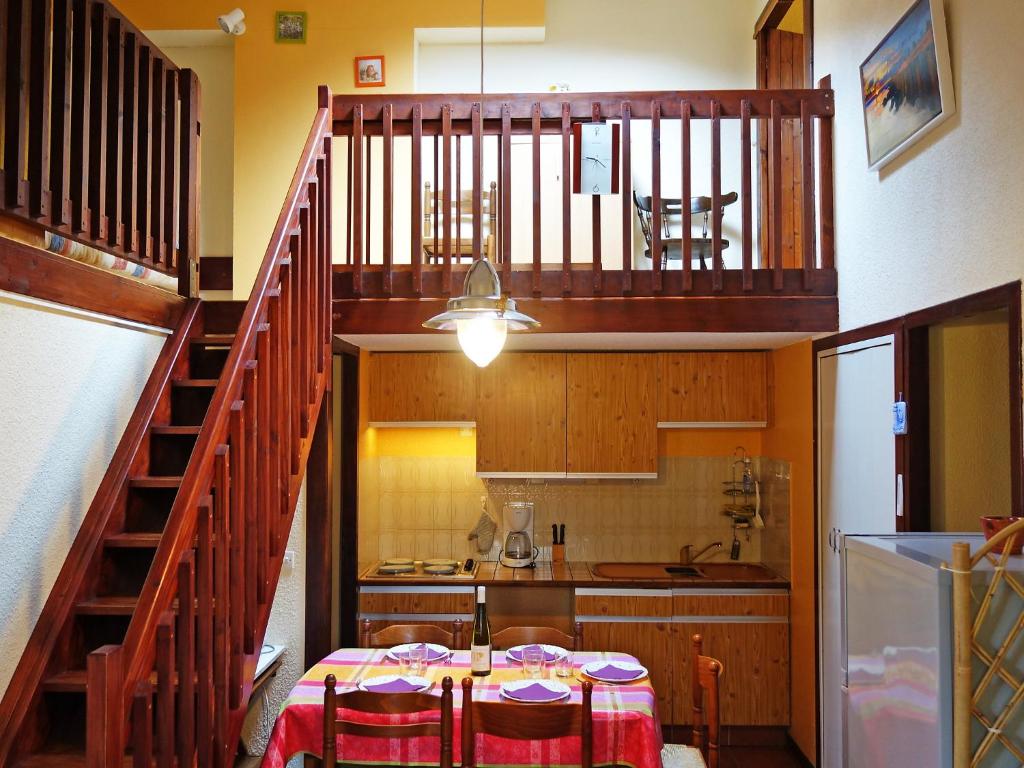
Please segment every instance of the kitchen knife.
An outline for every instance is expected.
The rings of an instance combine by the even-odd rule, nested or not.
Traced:
[[[558,537],[557,524],[553,523],[551,527],[552,529],[552,544],[557,546],[558,542]]]
[[[564,523],[559,526],[559,536],[558,543],[564,546],[565,542],[565,525]]]

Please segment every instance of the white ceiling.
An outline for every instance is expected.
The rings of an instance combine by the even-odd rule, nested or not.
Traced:
[[[783,347],[813,337],[810,333],[790,332],[770,333],[621,333],[587,334],[532,333],[510,334],[505,349],[515,351],[566,350],[634,350],[771,349]],[[338,335],[341,339],[355,346],[372,351],[450,351],[459,350],[455,334],[438,332],[433,334],[370,334]]]

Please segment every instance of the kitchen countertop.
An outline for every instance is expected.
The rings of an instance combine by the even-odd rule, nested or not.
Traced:
[[[361,578],[374,563],[359,564],[360,586],[445,586],[459,587],[479,585],[511,586],[570,587],[649,589],[789,589],[788,579],[780,577],[769,579],[721,579],[697,577],[676,577],[661,579],[608,578],[595,575],[591,567],[597,563],[569,561],[561,563],[537,562],[535,568],[509,568],[492,561],[481,561],[475,577],[455,580],[441,577],[383,577],[374,575],[371,579]]]

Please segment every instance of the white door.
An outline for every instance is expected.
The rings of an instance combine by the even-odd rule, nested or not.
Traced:
[[[891,429],[894,371],[894,338],[890,335],[818,353],[818,453],[820,672],[819,704],[820,708],[822,768],[842,768],[845,665],[842,635],[841,560],[837,537],[843,534],[882,534],[895,532],[895,440]]]

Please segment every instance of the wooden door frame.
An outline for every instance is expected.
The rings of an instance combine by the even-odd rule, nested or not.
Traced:
[[[339,569],[338,632],[340,647],[353,647],[357,646],[358,584],[358,458],[357,454],[360,413],[359,393],[360,353],[359,348],[334,336],[333,351],[341,366],[340,405],[340,471],[338,479],[340,491],[340,520]]]

